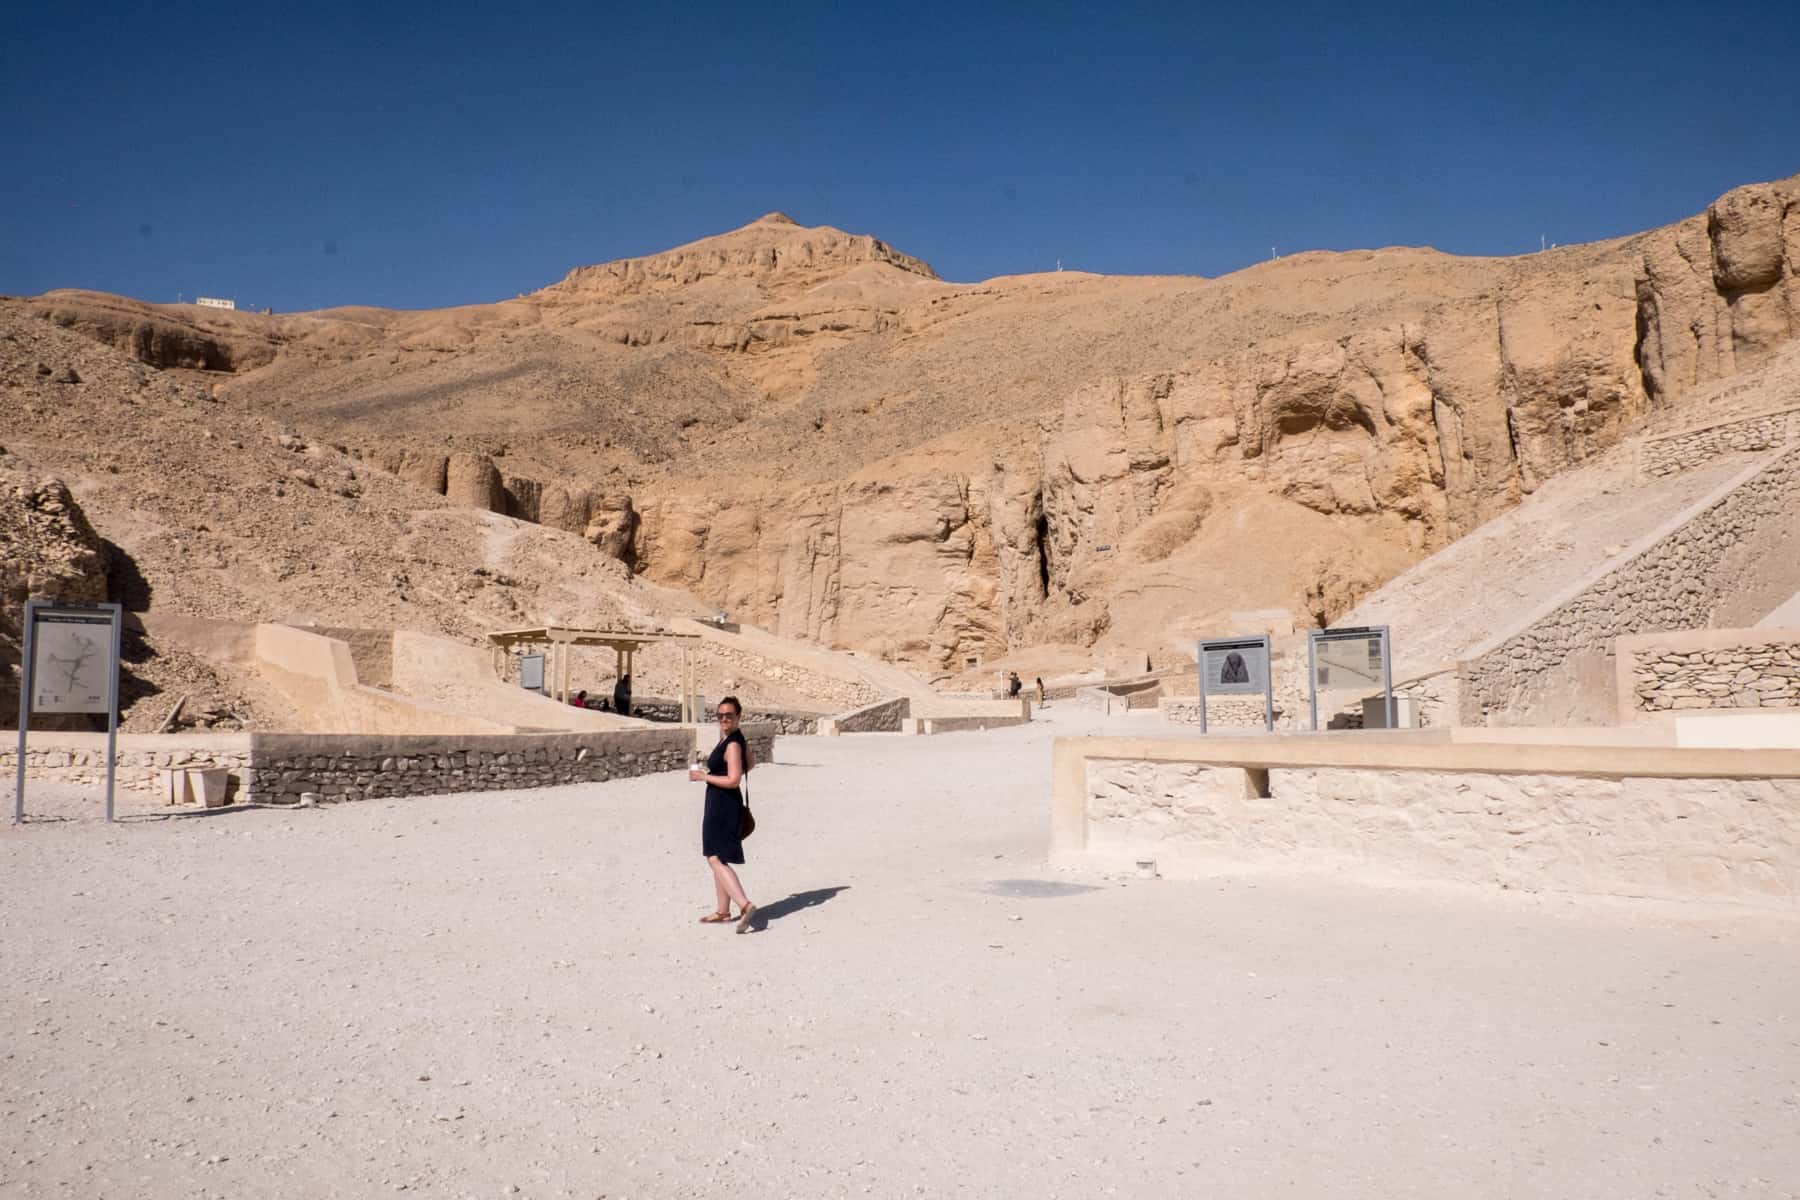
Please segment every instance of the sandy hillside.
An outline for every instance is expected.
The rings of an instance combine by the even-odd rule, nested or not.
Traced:
[[[0,474],[22,482],[61,479],[105,546],[101,591],[129,610],[235,621],[271,620],[331,626],[413,630],[475,642],[488,630],[539,624],[652,625],[714,611],[684,594],[633,577],[623,564],[577,535],[450,503],[347,455],[344,447],[295,434],[202,379],[155,369],[57,326],[0,308]],[[179,695],[189,694],[188,718],[216,728],[281,728],[292,720],[280,695],[226,666],[141,637],[127,644],[126,729],[154,730]],[[701,676],[709,693],[741,677],[747,700],[830,708],[803,683],[754,679],[722,657],[701,652]],[[651,653],[639,678],[639,694],[674,684],[676,661],[672,653]],[[584,680],[611,674],[611,656],[599,653],[581,659]],[[14,644],[0,686],[16,689]]]

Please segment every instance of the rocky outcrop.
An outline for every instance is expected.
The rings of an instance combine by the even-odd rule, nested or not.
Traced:
[[[577,268],[561,281],[536,295],[558,299],[595,291],[619,296],[680,289],[714,279],[759,279],[783,273],[823,273],[839,271],[867,263],[883,263],[930,280],[938,277],[925,262],[897,251],[872,236],[850,234],[830,228],[804,228],[782,213],[770,213],[734,233],[701,240],[663,253]]]
[[[138,361],[156,367],[228,372],[248,370],[273,360],[276,346],[267,338],[246,333],[237,335],[207,328],[182,314],[180,307],[153,306],[99,293],[65,291],[48,293],[26,307],[32,315],[121,350]]]
[[[1758,364],[1800,329],[1800,181],[1792,180],[1737,188],[1716,200],[1707,213],[1645,236],[1636,290],[1637,360],[1642,370],[1642,387],[1653,405],[1671,403],[1694,389]]]
[[[21,621],[25,600],[38,598],[90,602],[107,600],[108,551],[66,486],[58,479],[35,481],[0,470],[0,727],[16,728],[22,632]]]

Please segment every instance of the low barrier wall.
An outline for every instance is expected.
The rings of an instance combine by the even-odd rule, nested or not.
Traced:
[[[1622,637],[1615,644],[1620,724],[1648,719],[1659,713],[1694,710],[1800,709],[1800,629],[1755,628],[1661,633]]]
[[[908,734],[930,735],[961,731],[994,729],[1028,724],[1031,719],[1028,711],[1022,713],[1016,710],[1007,715],[973,715],[951,716],[910,717],[902,721],[901,732]]]
[[[696,748],[710,748],[713,734],[690,725],[656,729],[554,734],[450,735],[224,734],[165,738],[152,735],[119,736],[118,783],[134,790],[155,791],[161,769],[221,767],[229,772],[227,799],[233,802],[292,804],[310,792],[325,801],[537,787],[622,778],[684,768]],[[105,736],[93,734],[32,734],[27,748],[27,778],[99,785],[105,776]],[[744,730],[759,763],[773,760],[774,730],[753,726]],[[9,778],[16,769],[16,744],[0,752],[0,775]]]
[[[1443,731],[1372,733],[1353,740],[1323,736],[1178,741],[1114,738],[1058,738],[1054,749],[1051,857],[1061,863],[1119,870],[1152,859],[1161,873],[1178,875],[1247,868],[1345,872],[1378,881],[1427,879],[1459,884],[1743,905],[1800,916],[1800,750],[1679,749],[1671,745],[1558,745],[1520,741],[1460,742]]]
[[[172,768],[224,768],[233,774],[233,795],[242,787],[243,774],[253,762],[252,733],[184,734],[167,735],[118,734],[115,779],[118,788],[151,793],[158,789],[160,772]],[[103,733],[30,733],[25,757],[27,780],[50,780],[81,785],[103,786],[106,775],[106,739]],[[9,788],[17,770],[17,733],[6,732],[0,749],[0,778]]]

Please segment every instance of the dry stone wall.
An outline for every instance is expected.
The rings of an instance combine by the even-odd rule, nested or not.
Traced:
[[[1768,450],[1800,438],[1800,409],[1788,409],[1708,426],[1644,441],[1639,452],[1639,470],[1641,475],[1654,478],[1675,475],[1703,465],[1725,454]]]
[[[1757,589],[1784,596],[1794,592],[1800,569],[1793,542],[1800,529],[1800,449],[1779,456],[1699,514],[1514,635],[1461,666],[1459,688],[1463,724],[1514,723],[1544,717],[1541,706],[1552,691],[1577,689],[1594,692],[1604,699],[1573,716],[1586,723],[1608,722],[1613,716],[1611,646],[1622,635],[1712,627],[1723,606]]]
[[[148,791],[157,788],[161,769],[221,767],[230,772],[232,801],[295,804],[309,795],[326,802],[472,791],[529,788],[623,778],[685,768],[696,742],[692,727],[574,734],[429,736],[267,734],[225,735],[191,743],[146,736],[120,740],[118,782],[125,787]],[[97,784],[104,781],[105,737],[67,734],[36,737],[27,751],[28,777]],[[759,761],[771,761],[774,732],[761,728],[746,731]],[[0,773],[16,770],[17,749],[0,750]]]
[[[1676,710],[1800,707],[1800,641],[1788,640],[1715,648],[1643,647],[1631,654],[1632,708],[1641,713]]]

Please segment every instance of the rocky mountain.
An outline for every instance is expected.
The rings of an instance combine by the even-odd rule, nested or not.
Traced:
[[[1327,622],[1375,586],[1510,507],[1550,477],[1606,448],[1647,417],[1677,411],[1702,387],[1764,360],[1800,327],[1800,178],[1734,189],[1697,216],[1645,234],[1515,258],[1463,258],[1412,248],[1295,255],[1216,279],[1041,273],[958,285],[874,238],[797,225],[779,214],[662,254],[577,269],[539,292],[490,305],[412,313],[358,308],[282,316],[151,305],[91,293],[53,292],[15,307],[213,390],[220,400],[330,443],[420,492],[579,534],[643,579],[684,589],[744,620],[828,646],[862,649],[944,674],[994,662],[1169,661],[1236,611],[1282,607]]]

